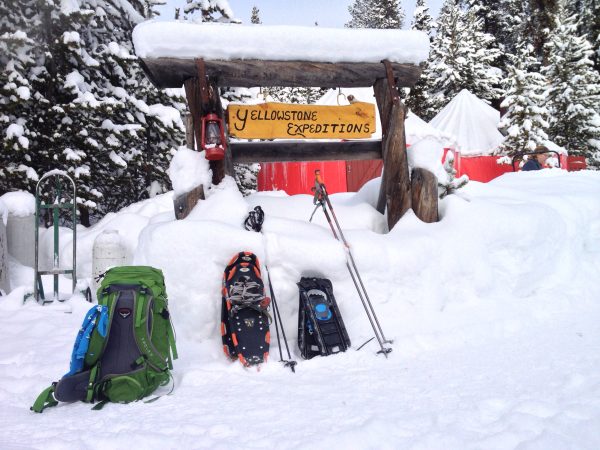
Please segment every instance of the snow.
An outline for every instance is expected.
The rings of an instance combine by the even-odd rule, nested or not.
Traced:
[[[495,109],[464,88],[430,121],[430,125],[444,133],[454,136],[458,151],[464,156],[485,155],[491,154],[498,149],[504,138],[497,128],[500,118],[500,113]]]
[[[178,150],[172,158],[169,169],[169,175],[173,188],[175,197],[190,191],[200,185],[205,185],[205,190],[211,184],[211,179],[208,175],[208,162],[204,156],[204,152],[200,152],[194,151],[182,146]]]
[[[486,184],[471,181],[466,187],[440,201],[441,222],[425,225],[409,211],[388,234],[384,219],[373,207],[380,180],[372,180],[359,192],[332,195],[332,201],[386,335],[395,340],[388,360],[377,354],[375,341],[356,351],[373,334],[345,267],[345,249],[333,238],[320,210],[311,223],[307,222],[313,208],[311,195],[286,196],[282,193],[258,193],[244,199],[229,179],[211,191],[186,220],[174,221],[171,192],[131,206],[78,233],[78,274],[85,281],[91,274],[91,246],[103,230],[117,229],[135,264],[149,264],[164,270],[180,357],[175,363],[173,393],[152,403],[107,404],[102,411],[92,411],[87,403],[62,404],[37,416],[28,409],[39,392],[67,371],[73,341],[88,305],[78,293],[66,302],[43,307],[30,300],[23,304],[23,294],[32,290],[33,270],[10,260],[11,294],[0,298],[0,341],[11,344],[0,347],[0,397],[4,429],[0,442],[2,448],[124,448],[133,445],[145,448],[253,448],[310,449],[332,448],[491,449],[595,449],[600,447],[600,331],[598,327],[600,287],[600,173],[550,170],[506,174]],[[254,251],[269,268],[290,346],[299,363],[295,374],[279,364],[274,332],[270,360],[259,372],[225,360],[219,331],[221,274],[229,259],[240,250]],[[301,362],[296,348],[298,291],[295,283],[305,274],[330,278],[353,345],[347,353]],[[243,230],[242,220],[257,203],[265,209],[264,235]],[[61,229],[61,249],[69,249],[68,231]],[[49,232],[44,232],[44,252],[50,254]],[[118,430],[89,433],[117,423]],[[61,276],[61,289],[68,289],[71,283]]]
[[[436,176],[439,183],[443,183],[447,180],[448,175],[444,168],[442,163],[444,148],[437,139],[425,137],[407,149],[408,158],[409,164],[411,168],[423,168],[428,170]]]
[[[248,59],[291,61],[295,60],[329,62],[368,62],[379,63],[386,58],[392,62],[417,64],[426,60],[429,52],[429,40],[426,34],[416,31],[384,29],[361,29],[289,26],[247,25],[216,23],[191,23],[187,21],[175,21],[169,22],[147,21],[137,25],[132,33],[136,54],[141,58],[156,58],[165,57],[191,59],[198,58],[223,60]]]
[[[35,214],[35,196],[26,191],[14,191],[3,194],[0,198],[0,200],[4,205],[7,212],[17,217],[23,217]]]

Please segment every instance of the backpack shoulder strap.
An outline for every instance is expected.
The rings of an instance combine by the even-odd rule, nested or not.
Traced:
[[[53,395],[56,383],[54,383],[47,388],[38,396],[33,405],[30,409],[37,413],[41,413],[45,408],[50,407],[57,406],[58,402]]]

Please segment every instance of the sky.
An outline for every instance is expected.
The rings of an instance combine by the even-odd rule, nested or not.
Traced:
[[[240,19],[245,24],[249,24],[252,9],[254,5],[260,10],[259,15],[263,24],[268,25],[290,25],[313,26],[315,22],[324,27],[342,27],[351,19],[347,7],[353,4],[353,0],[305,0],[301,1],[279,0],[229,0],[229,4],[233,11],[236,18]],[[167,5],[162,8],[162,19],[171,19],[174,14],[174,8],[187,4],[185,0],[167,0]],[[405,28],[409,27],[413,13],[415,0],[401,0],[405,13]],[[440,9],[443,0],[429,0],[430,13],[435,17]]]

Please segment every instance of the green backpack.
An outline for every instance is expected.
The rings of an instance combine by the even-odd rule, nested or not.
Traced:
[[[54,406],[60,401],[71,402],[76,401],[101,402],[93,408],[98,410],[108,401],[125,403],[141,399],[149,395],[159,387],[168,384],[171,378],[172,359],[177,359],[174,333],[171,321],[162,271],[148,266],[124,266],[108,269],[97,292],[98,306],[93,307],[87,315],[76,339],[71,362],[71,371],[40,394],[31,409],[36,412],[42,412],[45,407]]]

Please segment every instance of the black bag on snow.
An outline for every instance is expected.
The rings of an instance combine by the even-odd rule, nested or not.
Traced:
[[[333,293],[332,283],[328,279],[303,277],[298,284],[299,291],[298,340],[298,345],[303,358],[308,359],[318,355],[325,356],[346,351],[351,344]]]

